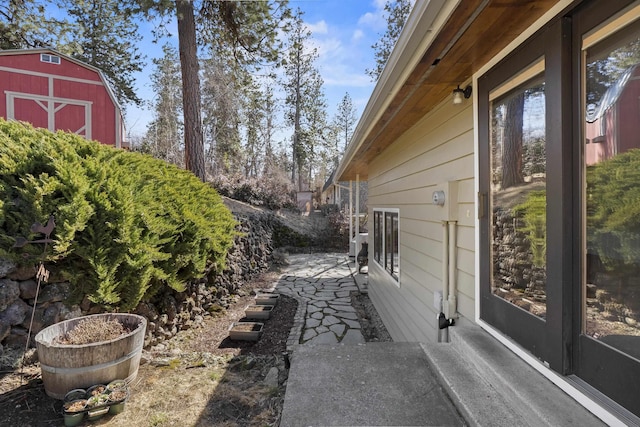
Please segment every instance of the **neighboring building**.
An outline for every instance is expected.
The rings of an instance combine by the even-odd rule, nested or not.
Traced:
[[[594,136],[616,135],[615,147],[598,157],[601,162],[640,146],[640,91],[630,89],[616,121],[603,96],[629,67],[640,61],[640,3],[626,0],[528,0],[470,0],[461,1],[417,0],[334,176],[334,181],[368,181],[369,253],[368,283],[370,296],[394,340],[428,342],[439,341],[438,316],[440,311],[457,321],[449,330],[451,340],[464,330],[480,328],[604,420],[640,424],[640,255],[640,238],[633,214],[614,218],[596,205],[604,193],[628,191],[630,178],[609,182],[590,180],[592,158],[586,140],[592,136],[586,113],[597,104],[605,107],[600,117],[608,117],[606,132]],[[625,254],[617,258],[603,259],[602,254]],[[622,120],[622,110],[631,117]],[[637,212],[637,202],[628,206]]]
[[[29,122],[36,126],[54,131],[59,130],[69,131],[99,142],[119,148],[125,147],[123,114],[107,82],[99,69],[50,49],[26,49],[24,50],[0,50],[0,117],[10,120],[17,120]]]
[[[585,152],[587,165],[591,165],[613,157],[617,154],[621,154],[632,148],[638,148],[640,144],[640,135],[638,131],[637,122],[640,118],[640,68],[638,64],[634,64],[623,72],[614,84],[610,86],[592,109],[588,104],[586,119],[586,147]]]

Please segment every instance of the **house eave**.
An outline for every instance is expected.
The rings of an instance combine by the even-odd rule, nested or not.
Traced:
[[[531,0],[524,3],[520,0],[473,0],[457,1],[431,0],[424,2],[417,2],[385,67],[358,124],[351,140],[334,176],[334,181],[367,180],[370,162],[436,106],[450,96],[454,88],[469,82],[473,74],[554,6],[560,0]]]

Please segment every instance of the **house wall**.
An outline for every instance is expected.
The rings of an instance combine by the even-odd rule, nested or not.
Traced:
[[[438,332],[436,319],[439,312],[434,306],[434,292],[442,290],[443,226],[440,218],[443,207],[432,205],[432,194],[438,185],[448,181],[458,181],[457,212],[458,220],[456,246],[457,264],[458,310],[463,318],[473,322],[475,317],[474,286],[475,277],[474,184],[474,150],[472,101],[468,100],[456,106],[448,98],[402,136],[369,165],[369,217],[373,218],[373,208],[399,208],[399,240],[400,274],[398,283],[379,265],[373,260],[370,249],[369,274],[369,294],[394,341],[436,341]]]

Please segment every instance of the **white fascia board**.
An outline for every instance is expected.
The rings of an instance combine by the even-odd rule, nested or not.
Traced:
[[[457,7],[460,1],[442,0],[427,0],[425,1],[417,1],[404,26],[402,31],[370,97],[343,157],[339,164],[334,177],[334,182],[338,182],[346,167],[354,157],[364,140],[421,59],[436,37],[451,14]]]

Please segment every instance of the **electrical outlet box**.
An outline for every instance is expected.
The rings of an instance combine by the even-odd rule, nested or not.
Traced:
[[[449,182],[442,183],[434,187],[432,191],[432,203],[436,206],[435,211],[438,214],[437,219],[444,221],[458,221],[458,181],[447,181]]]

